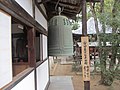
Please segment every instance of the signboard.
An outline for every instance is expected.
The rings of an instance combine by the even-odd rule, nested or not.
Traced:
[[[89,43],[88,39],[89,41],[88,36],[83,36],[81,37],[82,51],[82,65],[83,79],[85,81],[90,81],[90,63],[89,50]]]

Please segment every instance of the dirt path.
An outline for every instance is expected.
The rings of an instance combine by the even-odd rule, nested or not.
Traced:
[[[72,64],[61,65],[60,63],[57,63],[56,68],[54,64],[53,69],[50,71],[53,72],[52,70],[55,69],[54,70],[54,73],[51,74],[53,75],[56,76],[74,76],[72,78],[74,89],[75,90],[84,90],[83,85],[82,75],[78,74],[76,74],[76,73],[72,71]],[[120,90],[120,81],[116,81],[111,85],[113,86],[104,86],[99,84],[100,76],[101,75],[95,75],[93,76],[95,77],[91,76],[91,82],[90,80],[91,84],[91,90]]]

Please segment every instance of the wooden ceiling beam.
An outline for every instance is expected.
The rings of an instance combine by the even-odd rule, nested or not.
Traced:
[[[63,11],[71,12],[72,13],[76,13],[77,15],[78,11],[74,10],[66,9],[64,7]]]
[[[50,1],[52,0],[43,0],[40,2],[38,2],[38,4],[42,4]]]
[[[61,12],[64,14],[72,15],[76,15],[78,13],[74,13],[72,12],[67,11],[65,12]]]
[[[79,5],[81,1],[79,0],[61,0],[59,1],[65,4],[74,5]],[[57,0],[52,0],[55,1]]]
[[[77,6],[72,4],[71,5],[66,3],[59,2],[58,6],[59,5],[65,7],[67,7],[71,9],[79,8],[81,6]],[[56,4],[58,2],[52,1],[50,3]]]
[[[85,0],[88,2],[100,2],[102,0]]]
[[[62,2],[62,3],[72,5],[76,5],[74,6],[78,5],[79,7],[80,3],[80,0],[76,1],[78,0],[74,0],[71,2],[64,2],[64,0]],[[68,1],[69,0],[67,0],[67,1]]]
[[[77,15],[69,12],[65,13],[67,12],[63,12],[62,15],[68,16],[67,17],[75,20],[76,16]]]

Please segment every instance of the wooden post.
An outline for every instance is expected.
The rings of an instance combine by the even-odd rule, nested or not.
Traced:
[[[34,67],[36,63],[36,60],[35,55],[36,57],[35,52],[35,32],[34,28],[30,28],[28,31],[28,58],[30,67]]]
[[[82,0],[82,35],[87,35],[87,21],[86,8],[86,0]]]
[[[82,70],[83,74],[84,86],[84,90],[90,90],[90,62],[89,49],[89,43],[88,36],[82,36],[81,38],[82,52]]]
[[[94,47],[94,72],[96,72],[96,47]]]
[[[85,39],[88,39],[87,32],[87,22],[86,7],[86,0],[82,0],[82,31],[83,37],[81,37],[82,49],[82,66],[83,74],[84,86],[84,90],[90,90],[90,66],[89,63],[90,65],[89,61],[90,63],[89,59],[90,61],[89,56],[89,41]]]

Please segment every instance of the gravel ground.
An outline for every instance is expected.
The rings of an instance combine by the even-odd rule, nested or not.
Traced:
[[[63,64],[57,63],[53,65],[50,73],[52,74],[50,75],[57,76],[72,76],[72,80],[74,88],[74,90],[84,90],[84,88],[83,83],[84,85],[82,77],[81,72],[79,73],[73,72],[72,69],[72,64],[66,63],[68,64]],[[91,90],[120,90],[120,81],[116,80],[114,82],[112,85],[113,86],[104,86],[99,84],[100,79],[100,75],[96,75],[92,74],[91,77],[90,84]]]

